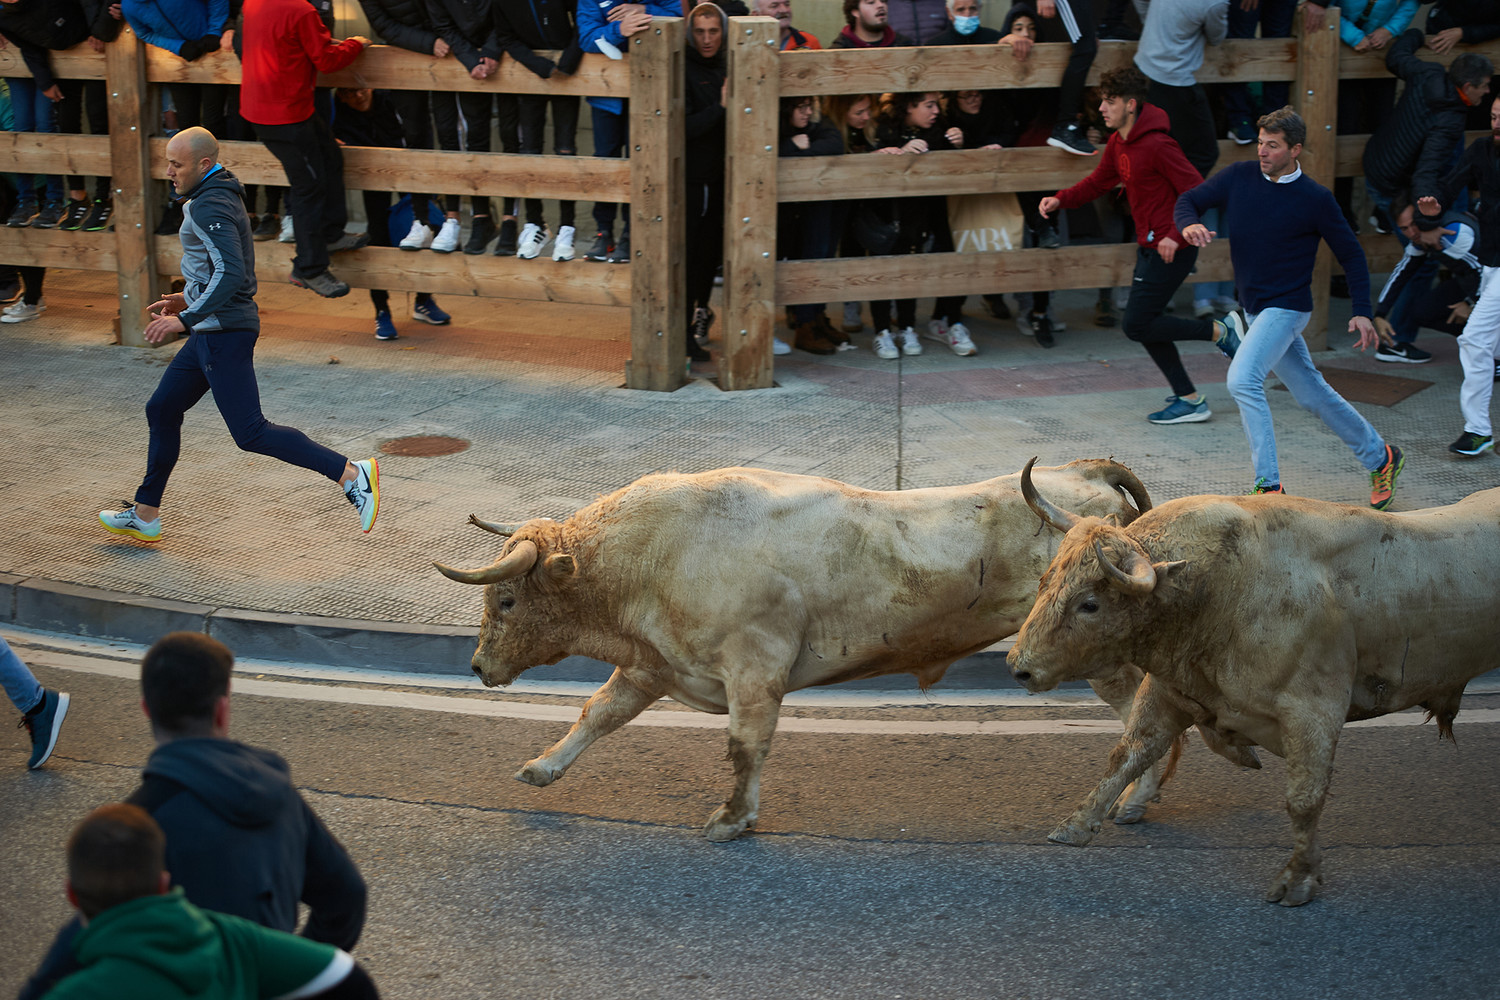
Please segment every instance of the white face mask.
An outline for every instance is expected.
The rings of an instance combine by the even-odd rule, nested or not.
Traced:
[[[967,36],[973,34],[980,25],[980,18],[977,16],[968,17],[964,16],[955,16],[953,23],[955,29],[959,34]]]

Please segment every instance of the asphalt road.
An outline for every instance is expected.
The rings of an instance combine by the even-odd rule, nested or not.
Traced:
[[[1265,753],[1262,772],[1239,771],[1195,742],[1145,824],[1106,828],[1087,850],[1048,845],[1044,838],[1099,778],[1113,741],[1105,710],[1086,701],[1029,699],[966,688],[963,698],[885,704],[815,702],[787,711],[766,771],[758,832],[725,846],[706,843],[699,828],[730,786],[723,731],[698,713],[662,711],[595,744],[556,785],[537,790],[509,776],[563,733],[580,698],[483,693],[476,683],[421,689],[248,674],[235,682],[233,735],[285,754],[304,793],[357,859],[371,887],[370,919],[357,952],[389,998],[1063,998],[1123,995],[1171,998],[1495,997],[1500,974],[1500,692],[1469,695],[1456,727],[1458,746],[1438,742],[1435,728],[1385,724],[1347,728],[1323,824],[1325,889],[1311,905],[1289,911],[1260,898],[1291,850],[1279,760]],[[71,825],[92,806],[128,794],[151,744],[138,705],[132,651],[98,647],[49,652],[16,644],[46,684],[66,688],[76,699],[56,755],[43,771],[26,772],[24,732],[0,728],[0,899],[0,996],[12,995],[66,914],[61,847]]]

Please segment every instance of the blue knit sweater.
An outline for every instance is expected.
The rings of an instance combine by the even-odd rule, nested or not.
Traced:
[[[1202,214],[1214,206],[1222,209],[1224,229],[1231,235],[1230,250],[1238,301],[1251,315],[1272,307],[1302,312],[1312,311],[1311,277],[1320,239],[1327,242],[1346,272],[1354,315],[1370,317],[1370,282],[1367,263],[1360,244],[1344,218],[1331,192],[1304,174],[1288,184],[1266,181],[1257,161],[1241,161],[1224,168],[1202,184],[1182,194],[1176,203],[1175,221],[1179,230],[1200,222]]]

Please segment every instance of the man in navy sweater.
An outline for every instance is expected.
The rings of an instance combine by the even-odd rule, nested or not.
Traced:
[[[1263,382],[1273,370],[1301,406],[1312,411],[1349,446],[1372,476],[1370,506],[1383,511],[1389,507],[1404,459],[1401,449],[1387,443],[1363,417],[1328,385],[1313,363],[1301,333],[1312,315],[1311,277],[1320,239],[1327,242],[1347,274],[1353,309],[1348,332],[1357,333],[1360,350],[1379,344],[1371,316],[1369,274],[1363,251],[1330,192],[1303,174],[1298,161],[1306,134],[1306,124],[1289,106],[1259,119],[1258,162],[1237,162],[1178,198],[1174,221],[1188,244],[1203,248],[1217,235],[1202,224],[1201,216],[1213,207],[1221,208],[1225,225],[1235,235],[1230,247],[1238,299],[1247,313],[1248,325],[1235,315],[1218,346],[1231,360],[1227,386],[1240,409],[1257,477],[1252,493],[1283,493],[1277,460],[1274,429]]]

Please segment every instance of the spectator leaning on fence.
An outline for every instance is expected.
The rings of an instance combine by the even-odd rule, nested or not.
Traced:
[[[823,119],[839,131],[844,143],[844,154],[870,153],[874,146],[873,117],[880,95],[868,94],[851,95],[829,95],[822,98],[821,111]],[[853,221],[856,215],[873,211],[863,200],[842,201],[846,223],[835,235],[839,257],[867,256],[870,251],[855,238]],[[863,331],[860,302],[845,301],[840,333],[850,334]],[[776,353],[790,353],[791,347],[777,340],[772,347]]]
[[[575,3],[571,0],[499,0],[492,5],[495,39],[500,49],[542,79],[571,75],[577,70],[582,54],[574,18]],[[577,155],[576,135],[581,101],[577,95],[551,94],[518,94],[520,153],[542,154],[548,105],[552,110],[554,154],[568,156]],[[538,256],[548,237],[541,199],[530,198],[525,201],[525,223],[518,243],[517,256],[527,260]],[[553,261],[568,261],[575,258],[575,201],[559,201],[559,227],[553,238]],[[559,51],[557,62],[537,52],[538,48]]]
[[[1097,155],[1097,150],[1087,139],[1084,125],[1079,120],[1083,110],[1083,99],[1087,76],[1098,49],[1091,0],[1036,0],[1035,12],[1045,19],[1059,17],[1072,45],[1072,53],[1066,65],[1058,92],[1057,120],[1047,141],[1049,145],[1077,155]]]
[[[104,80],[63,80],[61,84],[64,98],[57,108],[59,132],[81,134],[85,112],[93,135],[107,135],[109,130]],[[95,179],[94,197],[90,200],[83,176],[71,176],[69,180],[69,204],[59,228],[63,230],[97,232],[107,229],[112,211],[111,177],[102,175]],[[103,53],[106,44],[117,37],[122,26],[120,5],[106,0],[83,0],[82,5],[90,26],[88,43],[94,52]]]
[[[822,259],[832,257],[847,219],[848,203],[840,201],[819,200],[806,202],[784,202],[778,206],[778,257],[790,259]],[[843,155],[845,141],[838,128],[828,122],[815,120],[817,102],[811,95],[781,98],[778,156],[799,157]],[[835,328],[827,317],[825,304],[793,305],[794,344],[798,349],[823,355],[854,348],[847,334]]]
[[[1258,106],[1247,82],[1226,83],[1220,87],[1228,123],[1228,137],[1240,146],[1256,142],[1256,119],[1265,112],[1288,105],[1289,85],[1286,81],[1276,82],[1261,82],[1261,98]],[[1290,38],[1297,0],[1231,0],[1228,11],[1227,39],[1253,39],[1258,26],[1261,39]]]
[[[332,73],[351,65],[370,43],[359,35],[336,42],[307,0],[246,0],[243,9],[241,115],[254,126],[259,139],[279,160],[288,178],[288,200],[295,227],[296,247],[290,282],[327,298],[348,294],[349,286],[329,272],[329,253],[360,248],[369,238],[344,233],[347,221],[342,156],[322,113],[315,108],[314,89],[318,72]]]
[[[89,34],[89,25],[79,0],[0,0],[0,47],[7,43],[16,45],[31,76],[7,78],[12,100],[13,131],[48,133],[57,132],[56,103],[63,99],[63,88],[52,72],[50,51],[69,48],[82,42]],[[65,213],[63,178],[59,175],[21,174],[17,205],[6,224],[12,228],[53,228],[59,225]],[[46,189],[39,203],[37,188]]]
[[[842,9],[847,24],[830,44],[829,48],[874,48],[916,45],[915,41],[903,34],[899,33],[888,24],[888,7],[885,0],[843,0]]]
[[[686,341],[688,357],[698,362],[710,359],[703,347],[714,319],[710,304],[714,273],[722,261],[723,245],[726,61],[723,49],[728,21],[722,9],[712,3],[700,3],[689,13],[684,95],[686,136],[684,146],[686,202]]]
[[[1500,38],[1500,6],[1492,0],[1438,0],[1429,11],[1426,23],[1428,47],[1440,54],[1445,54],[1459,43],[1473,45]]]

